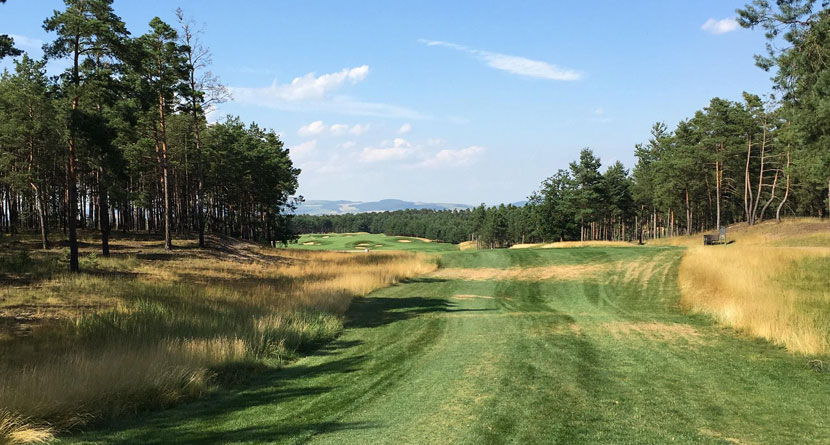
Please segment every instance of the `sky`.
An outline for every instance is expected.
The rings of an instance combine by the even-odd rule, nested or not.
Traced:
[[[114,9],[135,36],[145,33],[153,16],[174,24],[177,6],[203,30],[201,40],[213,53],[211,69],[230,90],[234,99],[218,106],[208,118],[215,122],[230,114],[278,132],[301,170],[299,193],[307,199],[335,199],[368,201],[391,198],[425,202],[490,203],[523,201],[545,179],[578,157],[581,148],[590,147],[606,166],[620,160],[628,169],[634,166],[633,146],[648,139],[651,126],[660,120],[672,127],[716,97],[740,101],[743,90],[762,95],[770,91],[769,74],[754,66],[753,55],[764,51],[763,32],[743,29],[734,22],[735,12],[746,0],[670,0],[557,2],[547,1],[318,1],[115,0]],[[0,33],[13,35],[19,48],[40,57],[40,46],[54,38],[42,29],[43,20],[63,5],[61,0],[9,0],[0,6]],[[66,68],[67,61],[49,62],[51,74]],[[0,63],[0,68],[13,66],[8,58]]]

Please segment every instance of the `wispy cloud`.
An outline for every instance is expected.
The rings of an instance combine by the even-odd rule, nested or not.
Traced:
[[[402,160],[410,158],[416,154],[418,148],[413,146],[409,142],[402,138],[395,138],[391,146],[371,147],[365,147],[360,153],[359,158],[361,162],[370,163],[380,162],[394,160]]]
[[[489,66],[496,69],[527,77],[563,81],[575,81],[582,79],[582,73],[542,61],[534,60],[523,57],[470,48],[466,46],[448,42],[423,39],[418,41],[429,46],[438,46],[452,49],[473,55]]]
[[[353,85],[365,80],[369,73],[369,65],[364,65],[354,68],[349,68],[333,73],[317,75],[313,72],[293,79],[290,83],[281,84],[275,80],[269,87],[228,87],[236,102],[289,111],[305,111],[328,112],[343,114],[411,119],[422,119],[427,117],[418,112],[404,107],[388,104],[363,101],[335,93],[347,85]]]
[[[714,18],[709,18],[700,28],[705,31],[716,35],[731,32],[737,30],[740,26],[735,19],[730,17],[719,20],[715,20]]]
[[[399,129],[397,133],[402,135],[408,133],[412,130],[412,125],[408,123],[404,123]]]
[[[16,46],[18,46],[29,49],[35,49],[40,50],[44,44],[43,40],[35,38],[31,38],[26,36],[14,34],[8,35],[13,38]]]
[[[324,124],[322,120],[318,120],[302,126],[298,130],[298,135],[305,137],[315,136],[323,134],[329,134],[335,136],[343,136],[347,134],[357,136],[364,134],[369,130],[370,126],[369,124],[357,124],[353,125],[341,124],[336,124],[328,125]]]
[[[293,158],[306,158],[317,150],[317,140],[315,139],[310,141],[309,141],[290,147],[290,152]]]
[[[429,168],[446,167],[454,167],[470,165],[480,159],[481,155],[487,150],[483,147],[479,146],[471,146],[463,149],[445,149],[441,150],[432,156],[420,162],[417,166]]]

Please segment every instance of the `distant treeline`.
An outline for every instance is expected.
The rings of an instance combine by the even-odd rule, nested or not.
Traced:
[[[578,160],[546,179],[524,207],[503,206],[486,208],[482,206],[470,211],[406,211],[371,214],[305,217],[297,219],[295,228],[300,231],[366,231],[400,235],[420,236],[454,242],[473,239],[486,246],[502,246],[516,243],[567,240],[636,240],[711,230],[737,221],[752,224],[781,215],[803,215],[826,216],[830,207],[830,32],[830,8],[814,0],[781,0],[774,3],[758,0],[738,11],[738,22],[745,28],[763,27],[770,42],[767,55],[756,57],[758,67],[773,71],[774,94],[766,98],[746,93],[739,102],[717,98],[672,129],[661,123],[654,124],[649,142],[635,146],[637,162],[631,173],[617,162],[602,172],[600,161],[589,149],[583,149]]]
[[[0,35],[0,57],[17,55],[14,71],[0,73],[0,231],[13,234],[23,230],[40,231],[43,248],[48,247],[50,230],[58,229],[69,235],[70,269],[78,270],[77,229],[99,230],[103,255],[110,253],[108,239],[111,229],[165,233],[165,245],[172,248],[172,233],[196,232],[203,246],[205,231],[274,243],[290,239],[285,210],[292,208],[299,170],[294,167],[280,138],[272,131],[231,118],[221,123],[207,124],[206,115],[213,105],[228,98],[228,92],[208,70],[211,53],[197,41],[199,33],[178,9],[176,28],[155,17],[144,34],[133,38],[113,10],[111,0],[64,0],[65,8],[45,20],[44,28],[55,39],[44,46],[45,60],[35,60],[14,47],[13,38]],[[46,62],[58,60],[69,67],[58,77],[46,76]]]

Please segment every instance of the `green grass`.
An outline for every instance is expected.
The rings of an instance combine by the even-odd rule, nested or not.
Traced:
[[[457,246],[448,243],[430,242],[417,238],[402,236],[389,236],[382,234],[371,234],[363,233],[341,234],[331,233],[329,234],[313,234],[301,236],[296,244],[289,244],[290,248],[310,250],[332,250],[361,251],[366,249],[373,250],[396,250],[426,252],[444,252],[457,250]]]
[[[605,264],[604,272],[572,281],[470,281],[423,278],[383,289],[352,303],[343,334],[335,341],[283,369],[265,371],[245,386],[223,391],[204,400],[110,426],[106,429],[64,439],[71,443],[302,443],[587,443],[826,443],[830,430],[826,409],[830,394],[830,375],[783,349],[718,326],[705,317],[685,315],[678,306],[677,270],[682,248],[626,248],[539,249],[449,253],[442,256],[443,266],[463,268]]]

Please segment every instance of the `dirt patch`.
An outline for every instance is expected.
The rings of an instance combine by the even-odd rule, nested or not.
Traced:
[[[724,435],[718,432],[706,428],[699,429],[700,434],[710,437],[720,439],[724,441],[729,443],[740,444],[748,444],[752,442],[746,442],[739,439],[728,437],[724,437]]]
[[[529,281],[552,280],[571,280],[592,278],[598,273],[606,269],[605,265],[560,265],[554,266],[503,269],[495,268],[453,268],[441,269],[430,275],[437,278],[458,279],[470,281],[499,280],[525,280]]]
[[[620,340],[634,335],[644,337],[653,340],[671,341],[683,339],[689,341],[700,341],[701,334],[693,327],[689,325],[673,323],[647,322],[636,323],[626,322],[612,322],[600,325],[600,328],[610,333],[615,339]]]
[[[112,307],[111,305],[74,305],[46,304],[34,305],[22,304],[0,308],[0,339],[7,338],[25,337],[33,334],[35,330],[45,327],[56,325],[62,320],[79,317],[84,314],[103,311]]]
[[[491,299],[495,297],[490,296],[486,296],[470,294],[456,294],[458,295],[453,295],[452,299],[453,298],[460,299]]]

